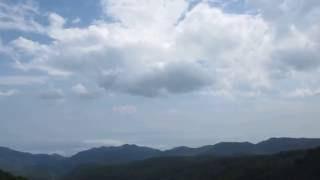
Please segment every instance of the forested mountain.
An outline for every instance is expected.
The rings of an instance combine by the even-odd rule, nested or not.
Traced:
[[[168,156],[185,156],[204,155],[227,156],[241,155],[264,154],[272,154],[277,153],[283,151],[307,149],[316,147],[320,146],[320,139],[304,138],[272,138],[255,144],[248,142],[224,142],[218,143],[214,145],[209,145],[197,148],[179,147],[169,150],[163,152],[163,155]]]
[[[6,148],[0,148],[0,169],[1,169],[36,180],[49,179],[58,179],[79,166],[113,165],[130,163],[131,162],[153,158],[182,157],[204,156],[223,157],[235,157],[242,156],[263,155],[274,154],[283,151],[308,149],[320,146],[320,139],[309,139],[303,138],[299,139],[289,138],[271,138],[271,139],[255,144],[247,142],[224,142],[213,145],[209,145],[197,148],[183,147],[179,147],[164,151],[159,150],[147,147],[143,147],[135,145],[125,145],[117,147],[103,147],[95,148],[80,152],[70,157],[65,157],[58,155],[34,154],[16,151]]]
[[[157,156],[162,153],[161,152],[161,151],[156,149],[134,145],[129,145],[127,144],[122,146],[116,147],[103,147],[95,148],[80,152],[71,157],[66,160],[66,164],[67,163],[71,165],[88,164],[92,163],[103,164],[115,164],[124,163],[137,160],[141,160]]]
[[[0,171],[0,180],[28,180],[26,178],[20,177],[15,176],[9,173],[5,172],[1,170]]]
[[[64,163],[65,157],[56,154],[52,155],[42,154],[34,154],[23,152],[16,151],[5,147],[0,147],[0,169],[11,172],[11,173],[20,175],[28,177],[40,177],[40,179],[44,179],[49,176],[53,176],[53,177],[57,176],[57,172],[64,172]]]
[[[284,152],[274,155],[259,155],[251,156],[229,157],[214,157],[210,156],[192,157],[165,157],[146,160],[125,165],[101,166],[90,166],[78,168],[69,174],[63,179],[68,180],[153,180],[272,180],[320,180],[320,168],[319,164],[320,160],[320,148],[317,149],[291,152]]]

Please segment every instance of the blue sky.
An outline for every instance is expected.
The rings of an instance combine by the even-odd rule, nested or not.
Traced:
[[[224,141],[250,141],[255,142],[270,137],[288,136],[293,137],[320,137],[319,130],[320,78],[320,2],[316,0],[188,0],[98,0],[94,1],[78,0],[59,0],[55,1],[43,0],[1,0],[0,8],[0,145],[26,151],[68,154],[84,149],[96,146],[122,145],[126,143],[150,146],[165,149],[180,145],[197,146]]]

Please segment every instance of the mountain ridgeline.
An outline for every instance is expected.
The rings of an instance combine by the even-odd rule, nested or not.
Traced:
[[[270,138],[270,139],[263,141],[259,143],[255,144],[248,142],[223,142],[213,145],[209,145],[198,148],[180,147],[165,151],[162,153],[166,156],[191,156],[204,155],[227,156],[250,155],[260,155],[273,154],[284,151],[299,150],[312,148],[320,146],[320,139],[315,139],[301,138],[297,139],[293,138]]]
[[[19,175],[27,177],[33,180],[60,179],[67,176],[79,178],[79,169],[85,167],[102,167],[108,169],[116,169],[110,172],[120,173],[124,170],[122,167],[137,161],[144,161],[136,164],[132,166],[144,166],[150,161],[157,166],[157,163],[166,164],[168,159],[173,166],[178,160],[177,164],[180,168],[180,163],[185,164],[191,160],[191,167],[198,163],[203,164],[207,159],[226,158],[238,159],[238,157],[265,156],[287,151],[312,149],[320,146],[320,139],[315,139],[301,138],[297,139],[293,138],[272,138],[265,141],[255,144],[247,142],[224,142],[213,145],[209,145],[197,148],[183,147],[179,147],[163,151],[147,147],[143,147],[135,145],[125,145],[117,147],[103,147],[95,148],[80,152],[70,157],[65,157],[58,155],[33,154],[16,151],[6,148],[0,148],[0,169]],[[92,172],[88,170],[80,172]],[[152,172],[157,170],[152,168]],[[102,174],[108,176],[111,174]],[[141,179],[141,176],[135,179]],[[160,170],[163,167],[159,166]],[[74,175],[70,172],[75,172]],[[202,158],[204,157],[211,157],[209,158]],[[109,172],[107,170],[102,172]],[[213,162],[219,162],[215,160]],[[145,169],[140,170],[144,171]]]

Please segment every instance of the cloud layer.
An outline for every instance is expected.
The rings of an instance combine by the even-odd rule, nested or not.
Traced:
[[[242,93],[268,93],[272,91],[280,95],[283,91],[294,91],[299,88],[317,88],[320,62],[320,27],[319,23],[320,5],[317,1],[288,0],[284,1],[276,0],[270,1],[260,0],[243,2],[247,9],[240,13],[231,13],[223,8],[231,4],[218,1],[202,1],[195,3],[182,0],[164,0],[158,1],[136,0],[102,0],[100,4],[103,13],[102,18],[98,18],[86,27],[76,27],[72,21],[53,12],[47,15],[49,25],[42,25],[34,20],[40,10],[30,4],[19,4],[12,8],[4,3],[0,4],[8,16],[10,12],[19,11],[19,16],[9,22],[16,25],[11,27],[20,30],[30,30],[36,33],[43,32],[53,41],[45,43],[22,36],[8,43],[8,52],[15,61],[14,67],[24,71],[39,71],[54,77],[85,79],[95,83],[110,93],[122,93],[150,97],[193,92],[209,91],[213,94],[231,94]],[[85,87],[78,84],[72,88],[75,93],[81,96],[90,96]],[[26,29],[23,25],[33,23],[32,29]],[[2,29],[10,26],[2,23]],[[30,17],[21,22],[22,17]]]

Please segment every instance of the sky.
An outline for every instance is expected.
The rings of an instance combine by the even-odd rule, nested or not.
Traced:
[[[184,145],[193,147],[225,141],[245,141],[256,142],[272,137],[320,137],[320,0],[91,0],[0,0],[0,145],[34,153],[57,153],[68,155],[91,147],[104,146],[116,146],[124,144],[135,144],[163,149]]]

